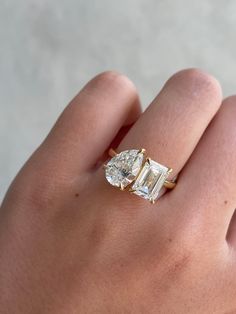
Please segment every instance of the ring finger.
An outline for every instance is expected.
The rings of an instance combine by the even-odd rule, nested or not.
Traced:
[[[183,167],[199,140],[207,126],[219,108],[221,101],[221,90],[217,81],[212,77],[196,69],[190,69],[179,72],[169,79],[162,90],[148,108],[134,125],[121,143],[118,149],[119,151],[133,147],[138,148],[143,147],[147,149],[149,155],[159,162],[167,165],[174,169],[173,176],[177,174]]]
[[[221,90],[217,81],[212,77],[196,69],[190,69],[179,72],[169,79],[162,90],[145,112],[141,116],[124,138],[117,150],[119,151],[132,148],[145,148],[149,156],[160,163],[173,168],[173,177],[176,176],[183,167],[193,151],[199,140],[211,120],[218,110],[221,103]]]

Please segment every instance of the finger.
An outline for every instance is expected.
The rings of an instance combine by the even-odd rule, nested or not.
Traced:
[[[54,200],[65,194],[67,189],[72,190],[72,186],[76,185],[76,189],[83,185],[84,180],[79,180],[79,175],[90,169],[107,148],[123,125],[131,124],[137,119],[140,114],[140,105],[136,89],[129,79],[122,75],[114,72],[105,72],[92,79],[70,103],[61,115],[48,136],[22,169],[14,181],[10,190],[15,192],[16,199],[27,197],[31,199],[36,203],[44,198],[51,200],[52,190],[54,195]]]
[[[63,158],[66,159],[66,168],[70,168],[73,171],[79,171],[87,169],[93,165],[98,157],[102,154],[122,126],[127,123],[131,123],[136,120],[140,111],[140,107],[136,90],[134,86],[125,76],[112,72],[107,72],[99,75],[89,82],[81,92],[74,99],[61,116],[41,149],[47,150],[47,155],[49,148],[54,157],[63,152]]]
[[[215,239],[219,239],[216,235],[225,238],[228,227],[236,205],[236,195],[235,191],[236,185],[236,128],[235,122],[236,112],[236,96],[225,99],[221,108],[206,131],[196,149],[192,155],[190,160],[179,179],[177,192],[176,196],[187,206],[185,207],[195,212],[193,213],[187,213],[196,217],[200,222],[198,225],[202,227],[204,224],[205,230],[209,230],[209,237],[212,235]],[[191,195],[191,198],[186,198],[186,195]]]
[[[54,174],[59,172],[62,175],[68,176],[77,174],[88,169],[94,165],[99,157],[107,148],[122,126],[134,122],[140,114],[140,106],[136,90],[134,86],[125,76],[112,72],[106,72],[99,75],[89,82],[67,107],[62,114],[46,139],[34,156],[34,163],[38,162],[39,168],[41,164],[48,171],[55,169]]]
[[[145,148],[149,156],[160,163],[173,168],[173,177],[181,170],[191,154],[207,126],[217,111],[221,103],[221,90],[217,81],[212,77],[196,69],[188,69],[180,72],[174,75],[165,85],[160,93],[131,129],[121,143],[118,149],[120,151],[132,148]]]
[[[122,127],[116,135],[115,137],[110,144],[108,148],[104,153],[99,159],[97,163],[95,168],[99,168],[102,164],[103,167],[104,165],[109,157],[110,157],[109,152],[110,147],[117,147],[120,143],[121,141],[127,133],[132,126],[132,124],[130,124]]]

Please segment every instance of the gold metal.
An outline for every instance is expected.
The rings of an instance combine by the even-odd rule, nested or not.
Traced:
[[[146,149],[143,148],[139,150],[139,153],[141,153],[145,154],[146,153]]]
[[[172,189],[176,186],[176,182],[167,180],[165,180],[164,185],[164,187],[168,189]]]
[[[124,188],[123,184],[120,185],[120,190],[123,191],[125,190],[125,186]]]
[[[168,189],[172,189],[176,186],[176,182],[169,180],[165,180],[164,185],[164,187]],[[112,157],[116,156],[117,154],[117,152],[112,148],[110,148],[108,152],[109,156]],[[141,153],[145,154],[146,152],[147,151],[143,148],[139,150],[139,153]],[[149,164],[151,159],[150,157],[147,157],[146,160]],[[169,168],[168,171],[169,175],[173,170],[172,168]],[[120,186],[120,189],[123,191],[125,188],[122,186]],[[132,193],[133,192],[132,189],[130,189],[128,190]],[[106,168],[106,165],[104,165],[104,168]],[[154,203],[154,201],[152,201],[150,202]]]
[[[111,157],[113,157],[117,155],[117,152],[112,148],[110,148],[108,152],[108,155]],[[143,148],[139,150],[138,153],[141,153],[145,154],[146,152],[147,151]]]
[[[117,154],[117,153],[114,149],[110,148],[108,152],[109,156],[112,157],[116,156]]]
[[[136,191],[131,188],[130,187],[128,191],[131,193],[134,193]]]

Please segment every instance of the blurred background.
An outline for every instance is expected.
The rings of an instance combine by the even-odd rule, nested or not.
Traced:
[[[235,80],[236,70],[236,1],[210,0],[191,1],[187,0],[121,0],[117,1],[105,0],[53,0],[49,1],[43,0],[1,0],[0,5],[0,173],[0,200],[2,199],[8,185],[24,162],[41,142],[48,132],[57,117],[68,102],[88,80],[99,72],[112,69],[120,71],[130,77],[138,87],[144,109],[160,89],[167,78],[174,72],[187,67],[199,67],[216,76],[221,82],[225,96],[236,92]]]

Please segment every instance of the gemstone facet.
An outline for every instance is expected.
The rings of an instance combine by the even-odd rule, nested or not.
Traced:
[[[133,150],[127,150],[120,153],[114,156],[107,164],[105,168],[105,175],[107,180],[111,185],[119,187],[123,189],[133,182],[140,170],[142,166],[144,159],[144,153],[139,150],[131,149]]]
[[[154,202],[157,198],[160,191],[163,186],[165,181],[167,178],[169,174],[169,168],[166,167],[150,159],[148,159],[145,163],[142,169],[134,183],[131,188],[132,192],[152,202]]]

